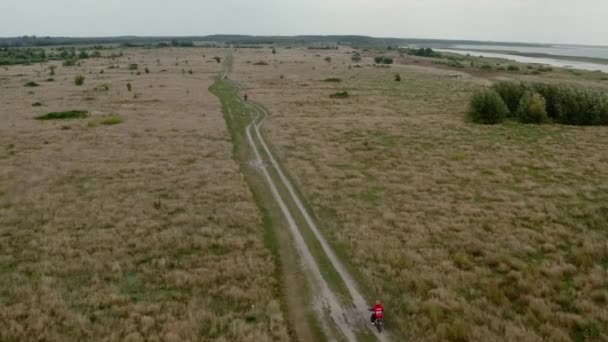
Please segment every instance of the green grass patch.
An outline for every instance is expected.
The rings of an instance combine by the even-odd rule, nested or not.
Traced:
[[[350,96],[350,95],[347,91],[343,91],[341,92],[337,92],[330,95],[330,98],[339,99],[349,98]]]
[[[100,124],[105,125],[115,125],[124,122],[124,120],[121,116],[114,114],[104,117],[100,122]]]
[[[73,111],[55,112],[47,113],[47,114],[35,117],[36,120],[49,120],[68,119],[72,119],[85,118],[89,115],[87,111],[77,110],[71,110]]]

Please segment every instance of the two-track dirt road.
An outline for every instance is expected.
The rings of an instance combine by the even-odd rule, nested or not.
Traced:
[[[307,271],[315,293],[316,302],[315,307],[322,318],[326,312],[340,333],[349,341],[357,341],[356,332],[371,331],[379,341],[389,341],[386,333],[379,334],[369,323],[368,305],[358,288],[353,278],[338,258],[319,230],[317,226],[296,192],[269,148],[260,130],[268,115],[265,109],[258,105],[248,102],[253,119],[246,129],[247,140],[254,153],[257,165],[262,165],[261,171],[272,194],[287,222],[303,266]],[[328,284],[321,271],[302,234],[302,229],[310,229],[322,247],[323,252],[344,283],[352,300],[350,304],[345,304],[339,300]],[[308,227],[299,227],[298,223],[286,202],[292,201]],[[269,171],[269,167],[273,169],[278,177],[273,177]],[[285,187],[287,193],[279,191],[279,186]]]

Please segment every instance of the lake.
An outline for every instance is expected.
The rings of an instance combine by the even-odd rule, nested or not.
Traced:
[[[503,52],[506,51],[515,51],[523,53],[538,53],[563,56],[586,57],[603,58],[608,60],[608,47],[596,46],[557,45],[539,47],[527,46],[486,45],[464,45],[456,44],[448,47],[460,50],[498,50]]]
[[[566,68],[571,68],[592,71],[599,70],[608,74],[608,64],[603,64],[562,59],[555,59],[548,57],[529,57],[496,52],[485,52],[462,49],[451,49],[433,49],[440,52],[448,52],[462,54],[464,55],[469,54],[473,56],[481,56],[493,58],[499,58],[512,60],[523,63],[529,63],[544,64],[557,67]],[[591,57],[602,58],[603,53],[608,53],[608,48],[584,48],[575,52],[570,50],[569,55],[565,55],[563,50],[548,48],[524,47],[516,46],[492,46],[492,50],[506,50],[527,53],[546,53],[556,55],[581,57]],[[490,46],[476,45],[466,45],[470,48],[487,50]],[[583,54],[588,52],[596,55]]]

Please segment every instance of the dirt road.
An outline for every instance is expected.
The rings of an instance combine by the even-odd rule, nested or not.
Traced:
[[[350,341],[357,341],[355,332],[368,330],[373,332],[379,341],[388,341],[387,333],[379,334],[369,324],[368,306],[363,296],[357,287],[355,281],[337,257],[318,229],[314,221],[306,209],[290,181],[286,176],[270,150],[260,131],[262,125],[267,117],[267,112],[261,107],[249,101],[248,106],[252,109],[253,120],[246,129],[247,139],[255,154],[257,165],[265,165],[264,155],[270,165],[261,169],[274,198],[278,204],[287,221],[303,264],[311,276],[318,300],[316,307],[322,318],[324,313],[328,313],[336,327],[345,338]],[[309,228],[321,245],[324,252],[343,281],[352,299],[352,305],[345,305],[339,301],[324,278],[314,257],[309,249],[295,220],[287,205],[285,200],[293,202],[304,219]],[[278,188],[276,181],[269,172],[268,167],[273,168],[278,175],[279,180],[287,190],[290,198],[283,198]]]

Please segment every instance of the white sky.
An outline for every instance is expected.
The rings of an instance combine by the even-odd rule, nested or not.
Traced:
[[[151,36],[231,34],[272,35],[326,34],[356,34],[383,37],[460,39],[608,45],[608,0],[353,0],[121,0],[0,0],[0,37],[25,35],[52,36],[107,36],[130,35]]]

